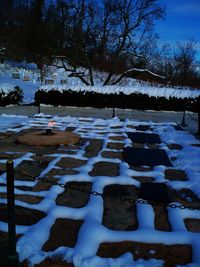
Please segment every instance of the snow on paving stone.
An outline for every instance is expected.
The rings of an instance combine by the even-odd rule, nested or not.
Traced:
[[[71,150],[76,154],[69,154],[69,148],[57,147],[57,153],[49,154],[47,149],[43,155],[51,156],[52,159],[39,175],[40,179],[47,178],[53,169],[59,172],[53,177],[61,184],[66,184],[70,182],[92,182],[91,191],[102,193],[107,185],[126,185],[139,189],[141,182],[131,177],[152,177],[158,182],[166,182],[173,190],[190,189],[200,199],[199,179],[200,175],[200,147],[193,145],[199,145],[200,142],[187,132],[175,130],[173,123],[136,122],[128,119],[123,122],[116,118],[105,120],[92,118],[88,119],[84,118],[62,117],[55,116],[50,119],[41,114],[40,118],[36,117],[31,119],[24,117],[0,116],[0,132],[6,132],[6,127],[16,133],[22,130],[37,127],[46,128],[49,120],[54,120],[57,124],[52,128],[64,130],[68,127],[75,127],[74,132],[81,135],[84,142],[78,146],[72,146]],[[115,242],[130,241],[154,244],[161,243],[167,245],[187,244],[192,246],[192,263],[183,266],[200,267],[200,233],[187,230],[184,220],[188,218],[200,220],[200,210],[178,209],[167,208],[169,221],[172,228],[172,232],[158,231],[155,227],[155,211],[152,205],[136,204],[138,228],[134,230],[128,230],[119,231],[110,229],[102,224],[104,211],[104,201],[102,197],[91,194],[86,205],[79,208],[74,208],[56,204],[57,196],[65,192],[65,188],[53,184],[48,190],[31,191],[39,181],[31,181],[15,180],[15,186],[29,186],[31,190],[16,189],[16,194],[21,195],[25,194],[44,197],[38,204],[27,203],[16,199],[16,205],[34,210],[46,212],[46,216],[33,225],[27,226],[17,225],[16,229],[18,234],[24,234],[18,240],[17,245],[20,261],[28,260],[31,266],[41,262],[49,257],[61,256],[68,262],[73,262],[75,267],[157,267],[165,266],[163,260],[154,258],[155,251],[150,250],[151,257],[147,260],[134,258],[132,254],[128,252],[116,258],[104,258],[97,255],[100,244],[106,242],[111,243]],[[125,162],[118,158],[107,158],[102,156],[102,151],[118,152],[122,153],[119,143],[125,146],[133,146],[132,142],[128,138],[126,132],[136,132],[135,126],[142,125],[151,126],[146,132],[159,134],[161,141],[159,148],[165,149],[174,167],[156,166],[150,171],[140,171],[132,168]],[[55,224],[56,220],[61,219],[84,220],[78,232],[77,241],[74,247],[64,246],[46,252],[43,247],[50,237],[51,228]],[[116,164],[119,168],[118,173],[113,176],[94,174],[95,166],[102,162],[106,164]],[[78,173],[71,174],[59,174],[60,167],[59,162],[68,159],[85,161],[83,166],[64,169],[66,170],[72,169]],[[183,170],[187,176],[187,181],[167,180],[165,174],[166,169]],[[102,145],[93,157],[87,157],[86,149],[90,143],[89,139],[97,139],[102,140]],[[30,153],[19,154],[17,158],[13,160],[16,167],[25,160],[32,160],[33,153],[30,147]],[[182,150],[169,149],[168,144],[177,144],[181,146]],[[0,231],[7,232],[6,222],[0,221]],[[0,183],[5,185],[6,179],[5,172],[0,177]],[[109,139],[117,136],[126,137],[120,141]],[[120,147],[109,148],[108,143],[116,144]],[[5,192],[5,186],[2,186],[0,192]],[[0,203],[6,203],[5,199],[0,199]],[[22,126],[15,128],[16,122]],[[14,151],[6,151],[12,153]],[[0,162],[5,163],[5,160]]]
[[[28,120],[28,117],[27,116],[23,116],[11,115],[2,114],[1,116],[0,114],[0,132],[4,132],[5,130],[9,130],[10,127],[12,127],[12,128],[18,125],[24,123],[25,125]]]

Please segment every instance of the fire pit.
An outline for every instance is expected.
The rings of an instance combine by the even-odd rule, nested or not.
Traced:
[[[55,130],[49,127],[53,125],[53,121],[51,125],[49,122],[47,129],[43,131],[42,130],[36,131],[31,131],[27,133],[21,134],[17,137],[16,142],[24,145],[35,146],[58,146],[62,144],[70,144],[70,145],[78,143],[81,139],[79,135],[72,132]]]

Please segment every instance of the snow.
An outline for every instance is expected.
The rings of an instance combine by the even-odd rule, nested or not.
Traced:
[[[94,71],[94,76],[95,86],[86,86],[77,78],[67,76],[71,73],[69,72],[65,72],[64,69],[56,69],[56,67],[50,67],[47,79],[53,79],[54,84],[44,85],[41,86],[39,79],[39,72],[33,64],[29,64],[21,63],[23,64],[18,64],[18,68],[9,66],[11,65],[1,64],[0,67],[0,91],[8,92],[9,90],[13,90],[14,86],[18,86],[24,91],[24,96],[23,103],[28,104],[34,102],[34,97],[35,93],[38,89],[46,91],[53,90],[57,90],[62,92],[69,89],[76,92],[93,92],[105,94],[118,94],[122,93],[128,95],[134,93],[138,94],[139,93],[157,97],[164,97],[169,99],[169,97],[184,98],[197,98],[200,94],[200,90],[183,87],[179,88],[179,87],[172,88],[160,85],[155,85],[145,82],[129,78],[123,78],[118,85],[114,85],[102,86],[104,80],[108,73],[102,72]],[[13,73],[19,73],[20,79],[13,79]],[[30,81],[24,81],[23,79],[24,75],[28,75],[30,77]],[[62,79],[66,81],[66,84],[61,84]],[[138,70],[136,71],[145,72],[148,70]],[[80,67],[80,71],[82,70]]]
[[[77,267],[126,267],[159,267],[163,266],[163,261],[154,259],[154,250],[150,251],[152,259],[146,260],[140,259],[136,261],[130,253],[126,253],[115,259],[107,258],[102,258],[96,255],[100,243],[106,242],[134,241],[139,242],[171,244],[192,244],[193,250],[193,263],[186,266],[200,267],[200,257],[199,253],[200,243],[200,234],[187,231],[184,222],[184,218],[193,218],[200,219],[200,210],[178,209],[174,209],[168,208],[169,216],[169,220],[172,226],[172,232],[159,231],[155,229],[154,220],[155,214],[151,205],[144,205],[137,203],[137,216],[139,226],[137,230],[131,231],[117,231],[111,230],[102,225],[103,207],[103,199],[99,196],[90,195],[89,201],[86,206],[79,208],[73,208],[62,206],[57,206],[55,200],[58,195],[62,193],[64,189],[55,185],[48,190],[36,194],[45,197],[39,204],[30,204],[20,201],[16,201],[16,204],[29,208],[40,210],[47,213],[47,216],[34,225],[30,226],[23,226],[17,225],[16,229],[18,234],[24,234],[19,240],[17,244],[17,249],[21,261],[28,259],[31,265],[39,263],[48,257],[59,256],[63,256],[66,261],[72,262]],[[87,161],[86,165],[76,169],[81,173],[73,175],[57,175],[58,182],[65,184],[70,181],[86,181],[92,182],[92,190],[102,193],[106,185],[115,184],[133,185],[140,188],[140,182],[130,177],[135,176],[153,176],[157,182],[165,182],[173,188],[189,188],[193,190],[200,199],[199,177],[200,169],[200,147],[191,146],[194,144],[200,144],[200,142],[187,132],[177,131],[172,127],[176,124],[169,123],[142,122],[143,125],[150,125],[152,130],[147,131],[157,133],[161,137],[162,143],[160,146],[168,152],[169,157],[178,157],[173,163],[175,169],[183,170],[187,173],[188,181],[166,181],[164,177],[165,166],[158,166],[149,172],[140,172],[130,169],[127,163],[118,159],[107,158],[103,158],[101,154],[102,150],[113,151],[116,150],[106,148],[107,142],[115,142],[108,137],[119,135],[126,137],[125,141],[120,142],[129,147],[131,143],[126,134],[127,131],[135,131],[135,129],[129,128],[128,125],[138,126],[141,122],[128,119],[122,122],[117,118],[107,120],[91,118],[88,118],[83,122],[81,117],[61,117],[55,116],[50,119],[58,122],[53,128],[63,130],[67,127],[76,127],[75,132],[83,138],[92,138],[103,139],[103,147],[97,156],[89,159],[84,157],[85,149],[88,143],[81,146],[75,155],[66,153],[51,154],[52,160],[49,164],[40,174],[40,178],[53,169],[59,168],[56,165],[62,158],[69,157]],[[42,246],[49,237],[51,227],[57,218],[61,218],[82,219],[84,222],[80,229],[77,242],[74,248],[64,247],[60,247],[53,251],[48,252],[42,251]],[[19,132],[23,129],[35,127],[39,125],[44,128],[47,126],[49,119],[40,113],[40,118],[37,116],[31,119],[26,117],[10,116],[0,116],[1,131],[6,131],[6,127],[15,132]],[[106,161],[120,164],[120,171],[119,176],[113,177],[102,176],[94,177],[88,175],[96,162]],[[14,160],[14,165],[16,166],[25,159],[31,160],[32,153],[27,153]],[[166,145],[171,143],[175,143],[183,146],[182,151],[174,150],[170,150]],[[35,182],[26,182],[18,180],[16,185],[24,185],[33,186]],[[7,231],[5,223],[0,222],[0,231]],[[5,184],[5,174],[0,175],[0,182]],[[16,194],[20,195],[24,193],[22,190],[16,190]],[[21,127],[15,128],[16,122],[21,123]],[[5,186],[1,186],[0,192],[5,192]],[[121,126],[121,129],[110,128],[114,126]],[[91,128],[86,132],[80,132],[86,128]],[[5,203],[5,201],[0,199],[0,203]],[[103,131],[104,135],[98,134]]]
[[[37,78],[38,74],[35,72],[30,70],[20,69],[19,68],[20,79],[15,79],[12,77],[14,70],[12,67],[11,69],[7,70],[3,69],[2,72],[0,69],[0,91],[2,90],[5,92],[11,91],[13,90],[15,86],[19,86],[23,91],[24,93],[24,97],[23,102],[27,104],[30,103],[32,103],[34,100],[35,91],[39,88],[40,84],[38,80],[37,82]],[[26,72],[30,73],[30,76],[31,80],[29,81],[23,81],[23,76]]]
[[[186,98],[190,98],[194,99],[200,96],[200,90],[182,89],[163,87],[154,87],[149,85],[145,83],[139,84],[141,83],[135,83],[135,84],[127,86],[115,86],[117,85],[111,86],[113,85],[105,86],[87,86],[55,85],[43,85],[38,89],[43,90],[47,92],[51,90],[55,90],[61,92],[71,90],[75,92],[92,92],[104,94],[118,94],[122,93],[126,95],[129,95],[134,93],[139,94],[139,93],[144,94],[146,94],[151,97],[164,97],[168,99],[171,97],[179,98],[182,99]]]
[[[20,124],[20,125],[24,123],[25,126],[28,120],[28,117],[27,116],[23,116],[9,115],[4,114],[0,116],[0,122],[1,124],[0,128],[0,132],[4,132],[7,128],[8,131],[10,127],[15,127]]]

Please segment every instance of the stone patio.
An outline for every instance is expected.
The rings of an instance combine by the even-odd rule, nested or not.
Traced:
[[[110,128],[99,125],[102,129],[96,129],[88,126],[88,120],[81,122],[82,128],[73,127],[65,129],[77,131],[82,137],[81,142],[75,145],[63,145],[59,147],[53,146],[47,148],[34,146],[27,146],[15,143],[18,133],[9,132],[0,134],[1,145],[0,150],[0,176],[6,172],[6,159],[13,159],[18,164],[15,168],[16,196],[16,224],[30,226],[35,224],[47,216],[46,212],[41,211],[37,205],[43,201],[50,202],[58,208],[74,208],[74,218],[69,218],[65,215],[55,219],[51,227],[49,239],[42,244],[42,251],[51,252],[62,246],[73,248],[76,246],[80,230],[88,221],[76,218],[75,212],[87,206],[93,197],[99,197],[103,203],[102,224],[105,228],[118,232],[123,231],[131,233],[139,229],[141,222],[138,218],[138,210],[140,206],[137,202],[140,184],[146,182],[154,183],[157,178],[151,175],[156,165],[160,165],[162,161],[152,164],[142,164],[142,157],[134,165],[128,160],[129,165],[124,162],[124,148],[125,142],[129,137],[125,135],[122,125],[110,125]],[[172,267],[176,265],[192,263],[192,244],[181,244],[165,245],[160,243],[131,241],[125,240],[121,242],[104,242],[100,244],[96,255],[105,258],[117,258],[127,252],[131,252],[135,259],[149,259],[153,258],[165,260],[165,267]],[[151,206],[155,214],[154,230],[173,233],[173,227],[168,216],[168,209],[165,205],[161,206],[154,203]],[[190,189],[174,190],[169,186],[170,195],[175,201],[187,206],[193,205],[198,208],[200,207],[200,200]],[[188,180],[187,174],[182,170],[176,169],[170,164],[166,164],[162,174],[166,181],[181,181],[184,185]],[[0,230],[0,266],[6,266],[7,234]],[[35,266],[63,266],[74,267],[72,263],[63,264],[62,256],[45,259]],[[188,216],[184,221],[187,231],[194,233],[200,233],[200,220]],[[90,194],[98,179],[108,184],[102,188],[103,197],[95,196]],[[121,185],[118,180],[122,172],[122,167],[128,171],[133,171],[128,184],[123,181]],[[6,204],[0,204],[0,221],[7,222],[7,209]],[[133,129],[144,132],[154,130],[149,125],[133,125]],[[156,146],[152,148],[134,148],[137,153],[140,149],[154,151],[152,156],[160,150],[151,139],[151,144]],[[180,145],[174,144],[167,147],[172,150],[181,150]],[[6,193],[0,192],[0,200],[6,200]],[[48,195],[49,190],[54,190],[54,198]],[[0,180],[0,188],[5,189],[5,183]],[[136,199],[136,201],[122,201],[122,199]],[[28,258],[23,263],[23,267],[27,266]],[[64,184],[64,188],[55,185],[59,183]],[[153,135],[160,144],[160,137]],[[91,132],[96,134],[95,138],[90,136]],[[83,179],[79,176],[84,172]],[[39,175],[41,180],[35,180]],[[23,207],[24,203],[29,207]],[[19,239],[24,235],[18,235]],[[171,157],[168,161],[173,162]],[[51,166],[47,172],[44,171]]]

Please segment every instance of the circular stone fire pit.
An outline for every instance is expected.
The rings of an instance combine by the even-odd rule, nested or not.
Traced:
[[[37,131],[25,133],[17,137],[16,142],[24,145],[35,146],[58,146],[62,144],[68,144],[72,145],[78,143],[80,140],[81,139],[79,135],[72,132],[62,131],[56,131],[58,130],[52,131],[48,129],[45,131]]]

